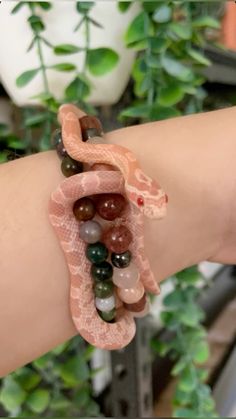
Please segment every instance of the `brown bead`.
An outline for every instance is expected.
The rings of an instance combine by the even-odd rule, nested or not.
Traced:
[[[103,219],[111,221],[117,218],[121,213],[125,207],[126,203],[126,201],[124,197],[120,194],[106,193],[108,194],[103,194],[97,195],[96,200],[96,209],[98,213]]]
[[[128,248],[132,240],[132,235],[131,233],[126,226],[122,225],[118,226],[114,226],[105,231],[103,238],[104,243],[109,250],[116,253],[122,253],[128,250]]]
[[[90,198],[85,197],[78,200],[74,203],[73,210],[75,217],[78,221],[86,221],[92,219],[94,216],[96,211],[95,206],[93,202]]]
[[[82,172],[83,170],[83,165],[82,163],[72,159],[70,156],[65,156],[67,157],[64,157],[61,163],[61,170],[65,177],[69,177]]]
[[[88,115],[85,115],[85,116],[79,119],[81,127],[82,137],[83,141],[87,141],[89,139],[94,137],[101,136],[103,131],[102,126],[100,122],[96,117]]]
[[[53,133],[52,135],[51,142],[53,146],[56,150],[59,157],[62,158],[68,155],[63,143],[62,136],[62,134],[61,129],[56,129]]]
[[[143,296],[138,302],[131,304],[124,303],[124,307],[128,310],[132,312],[140,312],[145,308],[146,302],[146,295],[145,292]]]

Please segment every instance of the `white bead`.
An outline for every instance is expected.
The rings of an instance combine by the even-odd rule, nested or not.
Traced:
[[[115,299],[113,295],[107,298],[100,298],[96,297],[95,300],[95,305],[97,309],[103,312],[108,312],[115,308]]]
[[[114,268],[113,271],[113,281],[115,285],[121,288],[132,288],[136,286],[139,280],[140,276],[139,271],[136,265],[132,262],[131,262],[129,266],[125,268]]]

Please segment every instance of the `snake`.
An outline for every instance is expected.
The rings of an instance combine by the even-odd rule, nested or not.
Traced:
[[[65,257],[69,272],[70,280],[70,288],[69,301],[71,316],[78,333],[89,343],[101,349],[112,350],[120,349],[128,345],[135,336],[136,326],[134,317],[131,312],[126,309],[116,295],[116,303],[117,315],[114,323],[105,322],[99,315],[95,306],[94,300],[93,281],[90,274],[91,265],[85,254],[86,244],[79,236],[80,223],[75,219],[73,212],[74,202],[83,197],[104,193],[121,193],[126,199],[128,204],[116,223],[126,225],[132,233],[133,240],[130,245],[132,259],[138,268],[145,291],[155,294],[160,294],[160,289],[152,271],[145,251],[144,240],[144,216],[153,219],[161,219],[166,215],[167,203],[167,196],[158,183],[143,172],[135,156],[130,150],[123,146],[105,143],[95,143],[82,141],[81,129],[79,119],[85,114],[73,104],[64,104],[59,108],[58,119],[61,125],[64,148],[72,159],[91,165],[89,170],[64,179],[51,194],[49,205],[49,218],[58,238]]]

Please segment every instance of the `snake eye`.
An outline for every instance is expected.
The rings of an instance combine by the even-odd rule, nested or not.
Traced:
[[[144,204],[144,200],[141,196],[137,198],[137,202],[138,206],[143,206]]]

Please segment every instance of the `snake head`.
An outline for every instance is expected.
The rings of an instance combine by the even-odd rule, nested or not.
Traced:
[[[130,184],[126,184],[126,190],[128,199],[147,217],[153,219],[159,219],[164,217],[166,213],[166,209],[168,200],[167,196],[156,181],[147,176],[139,169],[139,171],[136,170],[136,179],[138,182],[137,187]]]

